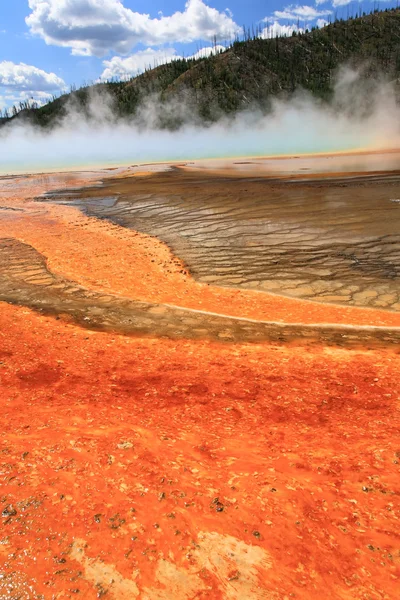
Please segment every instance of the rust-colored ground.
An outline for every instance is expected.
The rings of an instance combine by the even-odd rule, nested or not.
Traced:
[[[70,323],[38,315],[25,308],[0,305],[0,401],[2,420],[0,435],[0,599],[31,599],[41,598],[184,599],[397,599],[400,582],[399,466],[400,384],[398,353],[382,350],[365,352],[313,347],[220,344],[205,342],[138,339],[84,330]],[[198,285],[184,272],[179,262],[156,240],[87,219],[71,208],[36,205],[25,199],[10,192],[0,203],[27,211],[10,211],[0,222],[0,237],[16,237],[45,254],[52,269],[90,287],[136,298],[267,320],[399,325],[397,313],[320,305],[247,292]],[[46,185],[32,182],[29,193],[34,194]]]

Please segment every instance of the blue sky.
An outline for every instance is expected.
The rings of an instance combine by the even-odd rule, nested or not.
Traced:
[[[124,78],[138,73],[147,66],[169,61],[178,56],[192,56],[200,50],[204,55],[212,52],[212,40],[215,35],[219,49],[244,26],[262,25],[264,37],[291,33],[292,29],[324,25],[325,21],[337,15],[343,18],[361,9],[368,12],[375,7],[383,8],[395,6],[397,2],[383,2],[336,0],[316,0],[307,4],[297,4],[278,0],[167,0],[58,0],[15,0],[4,4],[0,17],[0,109],[30,97],[40,102],[74,84],[78,86],[103,78]]]

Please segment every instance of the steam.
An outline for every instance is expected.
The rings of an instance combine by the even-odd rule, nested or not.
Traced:
[[[160,104],[154,99],[148,99],[133,119],[116,119],[111,98],[104,94],[93,93],[84,113],[78,104],[71,103],[64,118],[51,130],[39,129],[21,121],[14,121],[0,130],[0,171],[5,174],[90,167],[102,167],[164,161],[185,161],[208,158],[274,156],[279,155],[347,151],[361,149],[380,150],[398,148],[400,143],[399,109],[392,84],[365,78],[365,73],[344,68],[339,71],[332,100],[328,105],[301,91],[288,100],[274,100],[268,114],[263,114],[260,109],[253,107],[230,118],[221,115],[216,123],[205,126],[201,118],[195,114],[191,101]],[[160,128],[160,122],[166,119],[182,123],[175,131]]]

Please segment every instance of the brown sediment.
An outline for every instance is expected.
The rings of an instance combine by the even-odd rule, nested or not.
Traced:
[[[399,171],[399,162],[400,150],[396,148],[384,150],[358,150],[324,153],[280,155],[272,156],[257,156],[244,159],[236,158],[216,158],[190,161],[181,167],[188,172],[203,172],[212,173],[222,176],[228,176],[238,178],[249,176],[303,179],[310,179],[318,177],[325,179],[332,179],[344,177],[376,176],[380,174],[390,175]]]
[[[80,208],[85,213],[137,231],[155,235],[166,243],[184,261],[197,282],[210,284],[210,290],[193,285],[188,296],[193,303],[197,291],[212,301],[217,295],[223,298],[225,307],[240,305],[240,316],[270,320],[291,320],[290,309],[305,323],[320,322],[321,316],[331,322],[342,322],[352,314],[325,306],[329,303],[400,311],[399,267],[400,245],[400,212],[397,199],[400,195],[400,179],[381,177],[372,181],[362,177],[357,181],[347,179],[342,182],[281,182],[262,179],[234,179],[215,176],[174,171],[155,175],[150,179],[121,179],[108,181],[102,188],[87,189],[73,194],[50,195],[49,201]],[[237,292],[237,288],[264,292],[322,302],[323,308],[307,303],[293,303],[264,293],[262,299],[253,294]],[[358,312],[364,324],[372,324],[377,314]],[[221,290],[221,286],[234,288],[234,302],[230,293]],[[176,304],[188,301],[181,296],[178,300],[159,300]]]
[[[33,247],[44,256],[50,269],[54,272],[93,290],[125,296],[135,300],[174,305],[233,316],[262,320],[309,324],[318,323],[400,326],[400,314],[378,310],[361,310],[351,307],[311,303],[265,293],[261,294],[245,290],[222,288],[197,282],[189,275],[180,259],[173,256],[167,246],[154,237],[125,229],[107,222],[89,218],[81,214],[76,208],[14,199],[13,206],[23,208],[25,212],[8,213],[6,218],[0,219],[0,237],[17,239]]]
[[[77,208],[33,201],[49,184],[37,178],[18,183],[0,198],[0,291],[28,304],[34,300],[36,310],[0,303],[0,404],[2,417],[0,460],[0,597],[5,599],[94,598],[166,600],[204,598],[212,600],[350,598],[396,598],[400,561],[397,502],[400,493],[398,473],[400,454],[398,444],[400,380],[398,346],[365,342],[357,350],[328,347],[318,339],[304,345],[280,343],[223,343],[210,340],[213,315],[200,314],[203,339],[189,339],[186,331],[176,339],[119,336],[115,322],[107,333],[77,327],[75,319],[97,319],[116,310],[116,322],[127,314],[128,303],[150,305],[150,330],[165,314],[165,304],[256,320],[333,325],[378,326],[383,337],[399,323],[399,312],[319,303],[196,282],[164,243],[156,238],[81,214]],[[54,317],[39,314],[51,298]],[[76,177],[64,186],[80,185]],[[177,317],[173,308],[166,321]],[[159,176],[145,180],[152,186]]]
[[[398,347],[400,343],[400,328],[347,326],[339,325],[281,323],[229,316],[204,310],[187,309],[169,304],[157,304],[134,300],[85,288],[74,281],[58,276],[49,269],[43,256],[30,246],[12,238],[0,238],[0,253],[2,260],[0,267],[0,300],[38,310],[44,314],[56,315],[73,320],[86,328],[116,332],[128,335],[192,339],[214,339],[226,342],[245,342],[278,341],[284,343],[294,342],[300,344],[322,343],[347,347]]]

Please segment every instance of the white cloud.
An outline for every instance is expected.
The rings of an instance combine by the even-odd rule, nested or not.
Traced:
[[[159,65],[168,63],[175,59],[181,58],[177,54],[175,48],[169,48],[161,50],[155,50],[148,47],[146,50],[140,51],[132,55],[125,58],[119,56],[115,56],[110,60],[102,61],[105,68],[101,76],[101,80],[109,80],[114,78],[124,80],[143,72],[147,68],[152,68]]]
[[[353,1],[354,0],[333,0],[332,3],[333,7],[336,7],[348,5],[349,3]]]
[[[10,116],[12,113],[11,109],[14,105],[18,110],[20,107],[20,103],[26,103],[30,106],[40,107],[47,103],[53,96],[53,94],[49,92],[45,92],[30,90],[24,92],[8,93],[3,96],[0,96],[0,110],[4,111],[7,109]]]
[[[156,50],[148,47],[146,50],[140,51],[132,55],[125,58],[118,56],[111,58],[113,59],[102,61],[105,68],[99,80],[109,80],[114,79],[123,80],[128,79],[141,73],[147,68],[153,68],[160,65],[168,63],[174,60],[182,59],[184,57],[178,54],[174,48],[168,48]],[[203,48],[191,56],[185,57],[189,59],[196,59],[208,57],[212,54],[222,52],[227,48],[221,45]]]
[[[120,0],[28,0],[31,13],[25,20],[32,34],[40,36],[46,43],[71,48],[73,54],[103,56],[112,50],[125,55],[138,43],[154,46],[177,42],[191,42],[195,40],[211,40],[215,36],[219,39],[229,39],[242,30],[233,20],[229,11],[221,12],[206,5],[204,0],[188,0],[182,12],[178,11],[170,16],[163,15],[153,19],[147,14],[137,13],[125,7]]]
[[[218,54],[226,50],[226,46],[219,45],[217,44],[216,46],[204,47],[188,58],[196,59],[205,58],[210,56],[213,54]]]
[[[290,37],[294,32],[298,33],[302,33],[305,31],[301,27],[297,27],[295,24],[291,25],[281,25],[278,21],[274,21],[272,24],[265,27],[261,33],[260,37],[264,39],[269,39],[277,37]]]
[[[304,33],[305,29],[296,25],[298,24],[287,25],[283,25],[276,20],[266,27],[265,27],[261,33],[260,37],[264,39],[268,39],[278,37],[288,37],[292,36],[293,32],[300,33]],[[316,20],[316,27],[321,28],[329,23],[324,19],[321,18]],[[268,22],[267,18],[263,21]]]
[[[59,90],[65,87],[65,82],[55,74],[44,71],[34,66],[23,63],[17,64],[10,61],[0,62],[0,86],[17,91],[25,92],[49,92]]]
[[[305,5],[302,6],[298,5],[290,5],[285,7],[283,11],[274,11],[274,17],[278,19],[297,20],[309,21],[314,20],[320,17],[329,15],[333,12],[329,9],[321,10],[317,9],[311,6]],[[340,1],[342,0],[335,0]]]

